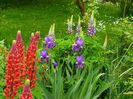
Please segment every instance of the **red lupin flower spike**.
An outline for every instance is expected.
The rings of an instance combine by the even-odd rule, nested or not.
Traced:
[[[26,53],[26,62],[25,66],[27,69],[26,73],[27,75],[27,80],[28,78],[31,82],[30,81],[30,86],[35,87],[36,85],[35,79],[36,81],[37,79],[35,75],[36,74],[38,73],[34,70],[37,69],[37,66],[35,66],[36,55],[37,47],[34,35],[32,32],[31,37],[31,41]]]
[[[39,38],[40,40],[40,33],[37,31],[35,34],[35,39],[37,50],[38,48],[38,43],[40,43]],[[36,57],[36,61],[38,61],[39,63],[40,59]]]
[[[40,39],[40,33],[37,31],[35,34],[35,39],[36,41]]]
[[[24,59],[25,55],[24,54],[25,51],[24,50],[23,41],[22,40],[21,31],[18,31],[17,34],[16,45],[18,50],[19,58],[20,67],[21,73],[21,78],[24,79],[24,74],[25,76],[24,71],[26,69],[23,64],[24,64],[25,60]]]
[[[4,96],[6,96],[6,99],[14,99],[12,98],[17,97],[17,91],[18,93],[17,89],[21,86],[19,85],[22,85],[22,81],[20,79],[20,70],[18,56],[19,58],[18,53],[18,51],[16,45],[16,40],[13,40],[12,48],[11,48],[8,58],[6,65],[7,63],[6,72],[6,81],[5,86],[6,84],[6,89],[3,91],[5,92]]]
[[[33,99],[32,94],[30,88],[30,80],[28,78],[25,83],[25,85],[22,93],[20,97],[20,99]]]

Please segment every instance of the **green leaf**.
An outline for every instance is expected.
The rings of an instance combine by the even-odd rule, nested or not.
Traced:
[[[103,75],[105,74],[103,73],[99,73],[101,74],[97,75],[93,81],[93,82],[90,87],[89,89],[88,87],[88,90],[86,94],[85,99],[90,99],[93,92],[93,88],[97,87],[95,86],[99,78]]]
[[[69,89],[65,96],[65,99],[70,99],[70,98],[72,94],[73,93],[78,89],[81,83],[81,81],[82,81],[84,76],[86,72],[86,68],[84,68],[84,69],[79,80]]]
[[[108,83],[107,83],[97,90],[97,91],[94,95],[93,99],[97,99],[101,94],[101,93],[113,85],[114,82],[110,82]]]

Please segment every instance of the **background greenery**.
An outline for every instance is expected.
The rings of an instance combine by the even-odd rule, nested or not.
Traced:
[[[72,0],[0,0],[0,65],[0,98],[3,95],[5,86],[5,80],[6,58],[10,49],[12,40],[16,38],[17,29],[22,31],[22,36],[26,49],[29,44],[31,32],[40,31],[41,38],[38,51],[37,52],[37,57],[40,58],[40,52],[43,48],[42,45],[44,38],[48,33],[51,24],[55,23],[55,33],[57,40],[57,45],[54,49],[52,53],[51,59],[52,61],[48,64],[40,63],[36,65],[40,66],[38,71],[39,75],[37,75],[39,80],[37,81],[38,85],[36,88],[32,88],[32,93],[35,99],[45,97],[57,98],[62,99],[63,96],[65,99],[68,94],[69,98],[80,97],[88,97],[95,98],[98,94],[98,93],[102,92],[99,96],[99,98],[104,99],[132,99],[133,95],[124,95],[123,92],[133,91],[133,43],[133,21],[132,12],[123,18],[123,12],[118,0],[105,0],[108,1],[113,1],[111,2],[105,2],[99,3],[94,0],[95,2],[91,0],[84,0],[90,2],[86,7],[87,11],[84,16],[82,20],[82,26],[85,20],[88,24],[90,20],[90,16],[93,10],[95,11],[94,16],[97,30],[96,35],[93,39],[85,37],[85,41],[86,45],[83,50],[80,54],[82,53],[85,58],[85,68],[82,72],[75,69],[75,65],[76,59],[71,50],[72,45],[75,41],[74,39],[70,40],[71,36],[67,36],[67,19],[74,15],[74,23],[73,27],[74,31],[72,39],[75,32],[77,24],[78,18],[81,14],[80,10],[77,5],[72,2]],[[51,63],[54,61],[59,62],[59,65],[57,69],[57,73],[56,77]],[[107,49],[103,51],[103,44],[105,40],[107,34]],[[68,57],[63,52],[68,51],[70,59],[67,63]],[[87,24],[83,29],[85,35],[87,31]],[[50,71],[46,72],[41,69],[47,69],[50,65]],[[18,95],[21,95],[22,88],[20,92]],[[45,76],[45,80],[41,79]],[[59,87],[61,91],[57,91]],[[96,89],[100,89],[97,93]],[[104,89],[100,90],[103,86]],[[86,92],[89,92],[88,96]],[[109,86],[105,85],[109,84]],[[100,68],[93,68],[98,67]],[[35,94],[38,93],[38,95]]]

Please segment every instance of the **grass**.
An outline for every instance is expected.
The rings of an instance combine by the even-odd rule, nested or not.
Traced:
[[[77,6],[71,4],[70,0],[61,0],[63,1],[55,0],[50,1],[48,0],[38,0],[30,0],[15,2],[15,3],[8,0],[5,0],[2,4],[4,4],[4,8],[6,9],[1,9],[0,12],[0,40],[6,39],[5,40],[6,47],[7,46],[11,45],[12,39],[13,41],[16,37],[16,32],[19,30],[21,30],[24,43],[27,47],[27,43],[29,44],[30,39],[29,38],[31,33],[36,31],[40,31],[40,34],[42,38],[47,35],[51,24],[55,23],[55,30],[56,38],[61,38],[67,34],[67,19],[70,18],[71,15],[74,15],[74,19],[75,25],[76,26],[78,18],[78,17],[80,14],[80,12]],[[105,4],[100,4],[98,11],[99,11],[99,15],[97,16],[95,16],[97,21],[103,20],[104,22],[103,24],[107,26],[105,27],[110,27],[110,23],[111,24],[119,18],[121,13],[119,8],[116,6],[112,4],[108,3],[103,3]],[[97,32],[97,36],[100,36],[99,39],[103,39],[99,41],[103,41],[104,37],[105,37],[105,33],[101,33],[103,34]],[[7,1],[9,2],[5,2],[5,1]],[[33,1],[31,2],[28,1]],[[86,29],[85,32],[86,34]],[[16,0],[12,0],[14,1]]]
[[[40,31],[41,38],[47,35],[51,24],[55,23],[55,29],[56,37],[59,38],[63,37],[67,32],[67,24],[66,24],[68,17],[69,19],[71,15],[74,14],[74,17],[77,22],[78,13],[79,13],[78,9],[74,9],[77,8],[69,3],[56,2],[58,3],[54,4],[56,3],[48,3],[33,5],[23,6],[16,8],[11,8],[4,10],[0,10],[0,25],[1,23],[0,30],[0,40],[5,39],[6,45],[9,44],[11,45],[12,40],[16,38],[16,34],[17,30],[21,30],[22,32],[22,36],[25,44],[31,40],[29,38],[32,32],[39,31]]]

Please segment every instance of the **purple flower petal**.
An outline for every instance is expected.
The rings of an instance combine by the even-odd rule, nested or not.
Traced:
[[[46,36],[45,38],[45,42],[47,42],[47,43],[52,41],[52,37],[50,36]]]
[[[77,56],[77,61],[78,63],[82,63],[83,60],[84,62],[84,58],[81,54],[81,56]]]
[[[58,66],[58,63],[51,63],[55,66],[54,67]]]
[[[77,68],[81,67],[80,66],[77,62],[76,67]]]
[[[77,41],[76,39],[76,44],[79,46],[83,46],[84,44],[82,39],[78,39]]]
[[[82,47],[83,46],[80,46],[74,45],[72,48],[73,51],[81,51]]]
[[[45,43],[44,41],[43,46],[45,49],[46,42]]]
[[[57,46],[56,45],[56,41],[53,42],[53,47]]]
[[[82,62],[80,66],[80,68],[84,68],[84,62]]]
[[[40,52],[41,56],[46,57],[48,54],[49,53],[45,50],[44,50]]]
[[[48,56],[45,58],[45,62],[48,62],[49,61],[49,57]]]
[[[43,62],[44,61],[44,57],[41,57],[41,60],[39,61]]]
[[[53,46],[52,42],[48,42],[47,44],[47,48],[52,48]]]

